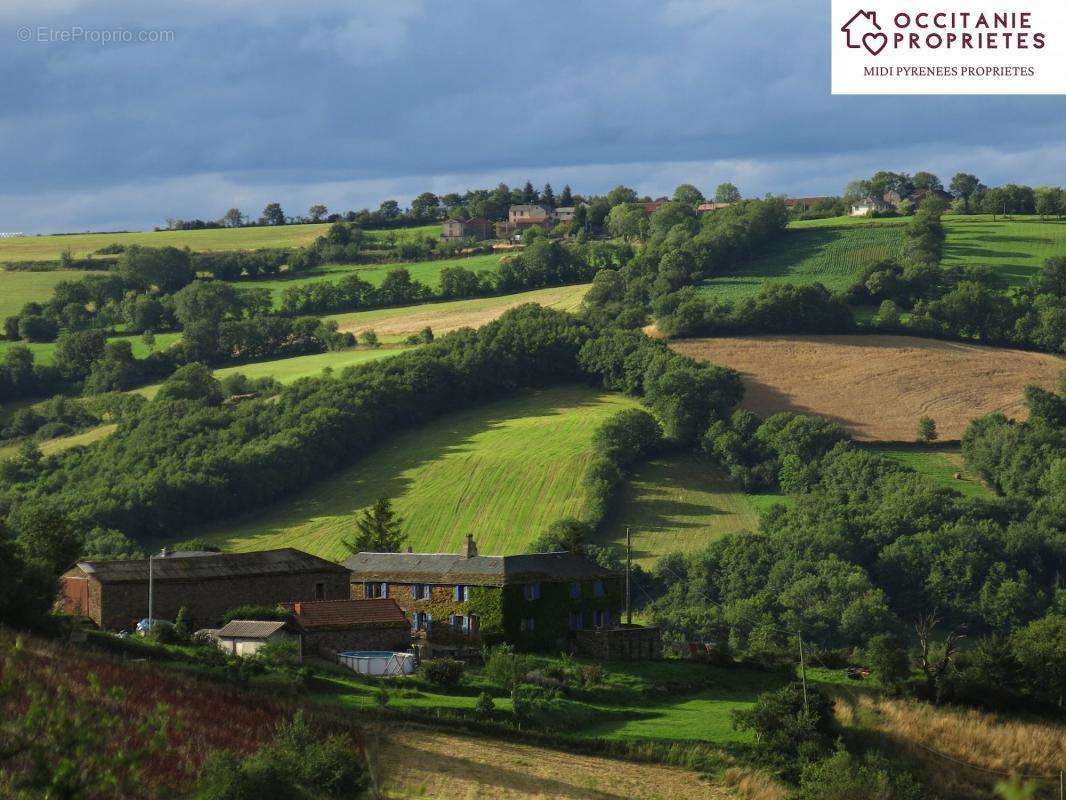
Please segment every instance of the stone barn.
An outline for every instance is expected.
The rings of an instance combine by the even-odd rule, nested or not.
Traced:
[[[149,594],[149,569],[151,565],[155,619],[174,620],[180,608],[185,607],[191,628],[216,626],[228,610],[241,605],[275,606],[287,602],[343,599],[350,596],[350,572],[343,566],[292,548],[274,550],[240,553],[222,553],[199,551],[167,553],[148,559],[80,562],[61,577],[61,601],[65,613],[88,617],[102,629],[131,630],[138,621],[148,616]]]
[[[395,599],[383,599],[355,599],[288,603],[284,606],[291,611],[294,619],[302,634],[305,652],[318,652],[326,656],[345,651],[402,651],[410,649],[412,626]]]

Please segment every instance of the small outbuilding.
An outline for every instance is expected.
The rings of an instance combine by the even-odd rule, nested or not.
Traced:
[[[299,602],[283,604],[291,613],[302,634],[305,649],[309,652],[318,652],[326,656],[347,651],[403,651],[409,649],[411,643],[412,625],[394,598],[356,599],[311,602]]]
[[[254,656],[266,643],[279,642],[293,642],[300,643],[300,636],[289,621],[233,620],[217,631],[218,646],[226,653],[239,656]]]

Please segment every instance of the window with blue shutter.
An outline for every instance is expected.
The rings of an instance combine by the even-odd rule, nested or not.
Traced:
[[[575,581],[570,583],[570,597],[573,599],[579,599],[581,596],[581,587],[580,582]]]
[[[454,588],[454,600],[458,602],[465,602],[469,600],[469,586],[465,585],[456,585]]]
[[[524,588],[525,599],[529,601],[538,600],[541,596],[541,586],[539,582],[537,583],[526,584]]]
[[[596,597],[605,597],[605,591],[604,582],[601,580],[596,580],[594,588],[594,593]]]

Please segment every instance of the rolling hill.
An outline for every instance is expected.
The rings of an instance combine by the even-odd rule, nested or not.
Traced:
[[[912,337],[871,335],[861,336],[800,336],[760,336],[678,340],[670,345],[680,353],[739,370],[746,389],[743,406],[765,416],[782,410],[818,414],[840,422],[856,440],[914,442],[919,417],[930,416],[936,423],[941,441],[958,440],[972,418],[995,412],[1024,418],[1023,388],[1030,383],[1053,388],[1066,360],[1053,355]]]
[[[329,223],[171,231],[151,231],[100,233],[79,233],[33,236],[3,237],[0,241],[0,263],[29,260],[58,260],[63,252],[69,250],[75,258],[86,257],[97,250],[111,244],[130,245],[187,247],[194,251],[224,251],[305,246],[328,230]],[[429,225],[421,227],[368,231],[371,238],[397,240],[440,235],[440,225]]]
[[[476,534],[482,554],[519,553],[554,520],[585,513],[586,493],[581,484],[584,470],[591,457],[590,444],[594,428],[615,411],[637,405],[633,399],[584,387],[568,386],[535,391],[452,414],[423,427],[393,437],[354,466],[325,478],[305,493],[283,500],[254,516],[203,530],[189,531],[186,537],[205,538],[227,550],[237,551],[292,546],[335,560],[345,555],[342,539],[352,533],[358,513],[383,495],[392,498],[411,546],[418,552],[457,552],[467,532]]]
[[[755,294],[763,283],[807,284],[819,281],[835,292],[848,288],[861,268],[882,259],[903,254],[906,218],[873,219],[844,217],[831,219],[793,222],[780,237],[763,249],[741,268],[729,274],[712,277],[701,285],[702,292],[720,299],[734,301]],[[1023,285],[1049,256],[1066,254],[1066,222],[1022,216],[1007,220],[985,216],[961,216],[947,215],[943,218],[947,231],[944,265],[992,266],[1011,286]]]

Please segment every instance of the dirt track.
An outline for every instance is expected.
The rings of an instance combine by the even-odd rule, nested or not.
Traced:
[[[764,415],[786,410],[823,415],[844,424],[855,439],[871,441],[914,441],[919,417],[933,417],[941,440],[959,440],[970,419],[997,411],[1018,419],[1027,416],[1022,392],[1027,383],[1053,388],[1066,360],[1052,355],[901,336],[757,336],[675,341],[671,345],[677,352],[739,370],[747,390],[743,406]]]

